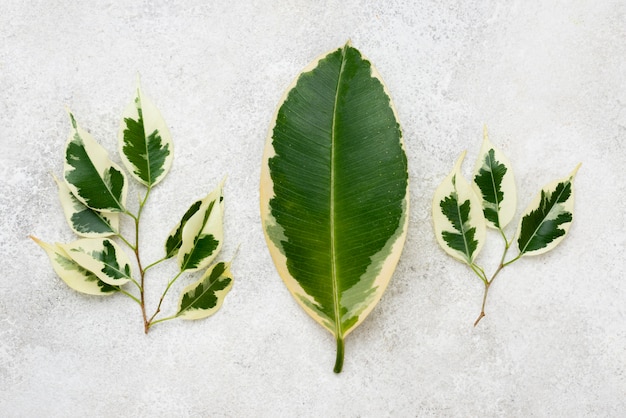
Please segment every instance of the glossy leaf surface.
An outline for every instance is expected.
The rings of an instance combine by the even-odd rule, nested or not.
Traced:
[[[181,271],[195,271],[200,270],[206,267],[213,261],[220,250],[223,242],[223,213],[224,209],[223,196],[223,181],[219,186],[203,199],[201,204],[197,211],[187,220],[183,227],[181,236],[182,240],[178,253],[177,259]]]
[[[201,279],[185,288],[182,293],[179,303],[179,307],[176,316],[183,319],[195,320],[209,317],[219,310],[223,302],[226,295],[232,287],[233,283],[233,279],[230,269],[230,263],[220,262],[210,267],[203,275]]]
[[[407,231],[408,189],[407,161],[403,146],[400,127],[389,96],[379,75],[369,61],[362,57],[358,50],[347,44],[310,64],[290,87],[280,104],[267,139],[261,177],[261,214],[268,247],[278,271],[293,296],[309,315],[335,335],[337,342],[336,373],[342,368],[344,337],[363,321],[379,300],[391,277],[401,253]]]
[[[169,130],[158,109],[142,92],[138,81],[135,95],[132,102],[127,106],[124,112],[118,135],[118,140],[122,162],[135,179],[147,186],[154,186],[163,179],[171,167],[173,159],[173,144]]]
[[[120,286],[131,280],[131,275],[130,260],[123,250],[113,241],[109,239],[81,239],[68,244],[60,245],[70,258],[85,269],[95,274],[99,279],[108,284],[114,286]]]
[[[552,249],[562,241],[569,230],[573,219],[574,198],[573,181],[579,166],[568,176],[545,185],[523,213],[518,229],[517,243],[521,255],[536,255],[544,253]]]
[[[49,244],[31,236],[31,237],[47,254],[56,273],[69,287],[79,292],[92,295],[109,295],[118,291],[118,287],[110,285],[102,281],[92,272],[82,267],[71,258],[59,244]]]
[[[493,145],[489,139],[485,128],[483,141],[474,172],[473,186],[477,194],[481,198],[484,216],[489,227],[502,229],[511,221],[515,214],[517,202],[517,197],[515,181],[510,161],[500,150]]]
[[[104,212],[120,212],[124,211],[127,189],[127,184],[125,175],[119,167],[109,159],[107,151],[92,138],[90,134],[79,127],[73,115],[70,112],[71,128],[70,136],[67,142],[64,166],[64,177],[72,193],[80,202],[93,209]]]
[[[470,265],[472,264],[484,244],[486,233],[486,225],[480,198],[461,174],[461,165],[465,156],[465,151],[456,162],[452,171],[442,182],[435,191],[432,204],[432,210],[435,233],[438,242],[445,252],[457,259]]]
[[[115,234],[119,227],[119,213],[107,213],[99,212],[88,207],[78,200],[72,193],[66,183],[61,181],[54,177],[54,179],[58,187],[58,194],[66,220],[73,232],[80,236],[89,238],[102,237],[106,237]]]

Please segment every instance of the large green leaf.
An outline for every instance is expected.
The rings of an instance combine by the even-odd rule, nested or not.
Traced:
[[[119,213],[105,213],[97,211],[86,206],[74,196],[65,182],[61,181],[54,177],[56,184],[57,182],[59,198],[68,224],[75,234],[80,236],[90,238],[110,236],[116,234],[119,227]]]
[[[223,241],[223,213],[224,209],[223,196],[223,186],[224,182],[222,181],[219,186],[206,196],[197,211],[184,223],[181,235],[181,242],[178,251],[177,260],[181,271],[195,271],[200,270],[206,267],[214,260],[221,248]],[[195,203],[187,212],[193,211]]]
[[[93,139],[89,133],[80,128],[73,115],[69,113],[71,124],[71,132],[66,147],[66,153],[64,165],[64,177],[72,193],[80,202],[93,209],[105,212],[121,212],[125,210],[125,203],[127,192],[127,181],[123,171],[109,159],[107,151]]]
[[[179,301],[179,307],[176,316],[180,318],[192,320],[201,319],[211,316],[219,310],[223,302],[226,295],[232,287],[233,283],[233,279],[230,270],[230,263],[219,262],[208,269],[198,281],[186,287],[183,291]]]
[[[278,271],[291,293],[304,310],[334,335],[337,342],[336,372],[341,371],[345,336],[363,321],[382,296],[399,259],[407,231],[408,189],[407,161],[401,137],[401,130],[388,93],[377,71],[355,48],[348,44],[312,62],[288,90],[278,108],[267,139],[261,177],[261,215],[268,246]]]
[[[544,253],[552,249],[562,241],[569,230],[573,219],[574,196],[573,181],[580,164],[570,175],[562,179],[556,180],[544,186],[540,192],[529,205],[523,214],[518,227],[517,243],[521,255],[536,255]]]
[[[47,253],[54,270],[61,279],[71,288],[79,292],[92,295],[109,295],[119,291],[119,287],[110,285],[102,281],[92,272],[84,268],[74,261],[65,251],[60,244],[50,244],[42,241],[35,237],[29,237],[38,244]]]
[[[435,191],[432,204],[433,223],[437,240],[446,253],[463,262],[472,265],[476,257],[484,244],[486,233],[485,219],[479,197],[461,174],[461,165],[465,156],[464,151],[450,173],[442,182]]]
[[[139,82],[137,82],[136,92],[132,102],[125,109],[118,134],[118,141],[122,162],[135,179],[147,186],[154,186],[163,179],[171,167],[173,159],[173,144],[169,130],[157,107],[142,93]]]
[[[487,222],[487,226],[498,229],[503,229],[512,219],[515,214],[517,202],[515,181],[511,165],[507,157],[489,141],[486,126],[484,132],[484,138],[474,172],[473,186],[477,194],[482,200],[483,212]]]
[[[108,284],[114,286],[120,286],[132,280],[131,273],[130,260],[126,254],[114,241],[104,238],[83,238],[68,244],[59,245],[72,260],[85,269],[96,275],[99,279]]]

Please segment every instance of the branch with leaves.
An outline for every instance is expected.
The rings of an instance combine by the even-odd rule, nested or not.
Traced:
[[[462,177],[461,166],[466,152],[459,157],[452,170],[435,191],[432,206],[432,213],[436,238],[441,247],[454,258],[468,265],[484,284],[484,294],[480,313],[474,324],[476,326],[485,315],[485,307],[490,287],[503,269],[525,256],[539,255],[552,249],[561,242],[569,230],[573,217],[574,194],[573,189],[573,181],[580,164],[567,176],[545,185],[523,213],[514,238],[508,239],[504,229],[515,215],[517,201],[515,181],[510,163],[507,157],[489,141],[485,126],[483,143],[474,170],[473,180],[471,184]],[[504,242],[504,249],[497,268],[491,276],[487,275],[482,267],[476,263],[476,259],[486,240],[487,228],[497,230]],[[507,253],[514,242],[517,242],[518,255],[506,261]]]
[[[65,217],[72,231],[81,238],[69,244],[50,244],[31,236],[47,253],[57,275],[73,290],[91,295],[123,294],[139,305],[146,334],[153,324],[176,318],[198,319],[210,316],[219,309],[233,282],[229,262],[221,262],[211,265],[222,247],[223,237],[223,182],[204,198],[193,203],[166,239],[164,257],[149,264],[143,262],[140,251],[140,231],[143,210],[153,189],[169,172],[173,159],[173,145],[170,133],[158,109],[142,92],[138,81],[134,98],[124,111],[118,134],[119,154],[124,167],[130,172],[132,178],[146,189],[134,213],[127,207],[128,175],[110,159],[106,150],[85,130],[79,126],[73,114],[68,111],[72,129],[66,145],[63,181],[54,177]],[[153,313],[148,315],[145,298],[146,272],[162,262],[173,257],[177,259],[179,271],[168,283]],[[177,312],[159,319],[162,304],[170,288],[184,273],[205,270],[199,280],[185,288],[180,296]],[[130,239],[120,232],[120,216],[128,216],[134,222],[134,236]],[[126,246],[134,255],[138,275],[133,273],[130,258],[116,239]]]

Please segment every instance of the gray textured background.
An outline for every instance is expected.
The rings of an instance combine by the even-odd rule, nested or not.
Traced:
[[[179,416],[183,417],[262,416],[622,416],[626,411],[625,167],[626,161],[626,9],[625,1],[297,1],[212,2],[120,1],[3,1],[0,7],[0,248],[4,265],[0,288],[0,410],[2,416]],[[404,131],[412,184],[409,236],[401,261],[384,297],[368,319],[347,338],[345,371],[334,376],[334,339],[299,308],[276,274],[262,235],[258,211],[258,182],[262,151],[269,122],[282,93],[301,69],[318,55],[343,45],[347,39],[369,57],[387,82]],[[233,266],[236,282],[220,313],[201,322],[170,321],[143,335],[139,309],[125,297],[95,298],[74,293],[55,276],[44,253],[27,236],[62,242],[74,239],[64,221],[50,173],[61,174],[63,149],[69,130],[66,105],[117,160],[116,131],[123,108],[131,98],[137,73],[141,74],[144,90],[161,109],[174,137],[176,161],[167,179],[155,189],[145,213],[144,260],[159,258],[165,235],[192,201],[210,191],[226,173],[226,243],[221,258],[229,259],[241,244]],[[468,149],[467,175],[480,146],[483,122],[489,125],[492,141],[510,157],[518,180],[519,214],[543,184],[569,173],[579,161],[584,162],[576,180],[577,202],[571,234],[553,253],[520,261],[504,271],[492,289],[486,318],[474,329],[483,285],[467,268],[444,254],[434,240],[429,212],[431,195],[462,150]],[[148,277],[148,303],[153,307],[174,265],[152,270]],[[491,234],[479,261],[492,271],[501,248],[497,234]],[[173,296],[193,278],[181,279]],[[174,297],[165,306],[166,312],[175,309]]]

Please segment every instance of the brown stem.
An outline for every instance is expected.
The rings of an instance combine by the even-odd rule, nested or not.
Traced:
[[[499,272],[503,269],[505,265],[501,262],[497,269],[490,280],[484,282],[485,288],[480,314],[474,323],[475,327],[485,315],[485,307],[489,289],[492,283],[493,283],[497,276]]]

